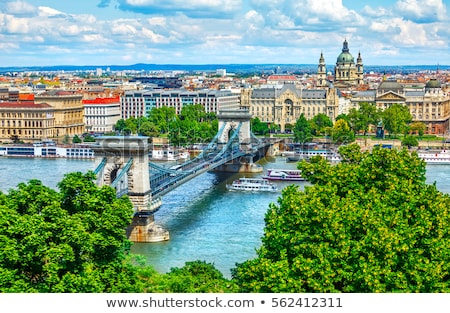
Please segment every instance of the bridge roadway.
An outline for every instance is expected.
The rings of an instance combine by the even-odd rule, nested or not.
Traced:
[[[174,189],[197,176],[214,169],[226,163],[243,156],[248,155],[248,153],[240,150],[234,150],[221,154],[220,152],[212,153],[198,157],[184,163],[173,166],[171,169],[164,168],[153,163],[149,163],[150,169],[150,179],[151,195],[153,199],[163,196]]]
[[[155,199],[161,197],[181,185],[197,176],[214,169],[222,165],[244,156],[253,157],[258,150],[270,144],[270,142],[261,142],[256,146],[252,147],[252,149],[248,151],[240,150],[237,146],[231,149],[223,150],[200,154],[199,156],[184,163],[173,166],[169,169],[150,162],[149,164],[151,193],[152,199]]]

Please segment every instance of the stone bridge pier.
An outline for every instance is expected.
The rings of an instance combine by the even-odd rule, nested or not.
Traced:
[[[96,138],[96,143],[93,147],[97,169],[97,186],[109,185],[115,188],[118,196],[127,195],[133,204],[134,212],[132,224],[127,229],[127,235],[130,240],[136,242],[151,242],[169,240],[169,233],[155,224],[154,213],[159,206],[154,203],[159,201],[156,201],[151,198],[151,192],[149,172],[149,150],[148,137],[140,136],[105,136]]]

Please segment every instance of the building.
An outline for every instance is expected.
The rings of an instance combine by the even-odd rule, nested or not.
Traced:
[[[350,88],[364,83],[363,76],[364,75],[362,59],[360,53],[358,53],[357,61],[355,64],[354,58],[350,52],[347,40],[345,40],[343,44],[342,52],[338,55],[336,63],[334,70],[334,85],[338,88]],[[320,64],[321,59],[319,62],[319,69],[321,69]],[[319,74],[323,76],[323,71]]]
[[[126,91],[121,98],[121,117],[125,119],[133,117],[147,116],[150,111],[154,108],[171,107],[175,109],[176,114],[180,114],[184,105],[201,104],[204,108],[206,113],[217,113],[223,109],[239,109],[239,94],[232,93],[230,90],[214,90],[192,91],[177,89],[172,90],[144,90]]]
[[[338,115],[339,97],[339,93],[335,88],[319,89],[302,89],[298,86],[294,84],[283,84],[285,85],[270,87],[253,89],[249,88],[243,89],[241,96],[241,107],[249,110],[253,118],[257,117],[262,122],[279,125],[281,131],[284,132],[287,124],[294,125],[302,113],[307,119],[311,119],[316,115],[320,113],[326,114],[333,122]]]
[[[393,80],[385,80],[381,82],[377,89],[373,89],[356,93],[351,99],[352,107],[359,108],[359,103],[363,102],[374,103],[379,110],[384,110],[395,104],[399,104],[407,106],[412,116],[413,121],[423,122],[427,127],[426,133],[433,134],[447,135],[449,129],[450,111],[450,96],[444,92],[438,79],[430,79],[426,84],[421,87],[411,88],[407,88],[402,84]]]
[[[99,133],[112,132],[117,121],[121,118],[120,109],[120,98],[118,95],[117,97],[107,98],[99,98],[87,100],[83,100],[82,102],[84,106],[84,120],[86,131],[91,132]]]
[[[35,103],[45,103],[49,105],[53,108],[54,120],[54,129],[53,138],[61,139],[67,136],[73,137],[75,135],[80,135],[85,132],[84,121],[84,107],[82,101],[82,95],[78,93],[64,90],[50,90],[35,96]]]
[[[12,140],[18,140],[28,142],[46,140],[54,137],[55,127],[54,108],[46,103],[36,103],[33,101],[17,101],[9,102],[0,102],[0,140],[3,142],[9,142]]]

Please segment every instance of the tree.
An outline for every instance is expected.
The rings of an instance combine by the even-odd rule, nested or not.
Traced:
[[[425,162],[419,158],[415,152],[411,154],[405,149],[398,151],[392,149],[376,148],[371,152],[361,152],[358,146],[354,144],[338,149],[345,161],[333,166],[321,158],[310,163],[303,161],[299,164],[302,174],[313,184],[302,191],[293,185],[284,189],[278,203],[271,205],[265,217],[265,226],[262,246],[258,249],[256,258],[237,265],[232,274],[241,292],[450,292],[450,282],[448,278],[450,267],[449,239],[450,235],[450,196],[439,192],[434,184],[429,186],[425,181]]]
[[[312,140],[313,137],[312,132],[312,128],[310,123],[305,117],[303,113],[302,113],[298,120],[296,122],[294,129],[294,138],[295,142],[302,143],[308,142]]]
[[[79,137],[78,135],[74,135],[74,137],[72,139],[72,143],[77,144],[77,143],[81,143],[82,141]]]
[[[171,107],[166,107],[164,106],[160,108],[155,108],[151,110],[148,114],[148,120],[153,123],[159,127],[161,132],[163,133],[167,133],[169,132],[171,123],[177,119],[178,118],[176,114],[175,108]]]
[[[264,123],[260,121],[258,117],[256,117],[251,120],[251,129],[252,133],[262,135],[269,131],[269,129],[267,123]]]
[[[333,143],[338,144],[346,144],[354,141],[355,139],[355,135],[353,131],[350,128],[346,120],[345,119],[341,119],[337,121],[336,121],[331,130],[331,136]]]
[[[186,262],[182,268],[172,268],[169,273],[164,275],[159,278],[157,284],[149,284],[147,288],[147,292],[180,293],[212,293],[237,292],[237,288],[235,284],[222,276],[224,275],[211,264],[201,261],[194,261],[192,262]]]
[[[371,125],[375,125],[379,122],[380,118],[380,112],[378,112],[374,103],[361,102],[358,109],[352,108],[347,116],[349,124],[355,133],[356,134],[361,131],[363,131],[365,137],[369,130]]]
[[[326,114],[320,113],[319,113],[312,118],[311,123],[312,130],[314,135],[320,135],[325,133],[326,128],[334,126],[331,120]]]
[[[383,121],[384,128],[389,131],[389,136],[396,137],[397,134],[406,132],[408,124],[412,121],[412,117],[408,108],[409,107],[399,104],[394,104],[382,112]]]
[[[426,124],[422,122],[417,121],[412,123],[409,126],[409,131],[413,133],[417,132],[417,133],[419,136],[420,139],[424,134],[424,133],[427,128]]]
[[[414,146],[418,146],[418,139],[416,137],[409,135],[408,135],[404,137],[401,143],[403,147],[404,146],[408,146],[406,147],[410,148]]]
[[[0,292],[139,292],[143,286],[137,275],[138,270],[127,261],[126,251],[130,244],[125,235],[125,229],[131,223],[132,205],[127,196],[117,200],[115,190],[109,186],[97,187],[94,182],[95,176],[93,172],[67,174],[59,184],[59,192],[45,186],[39,180],[32,180],[18,185],[17,189],[10,190],[8,194],[0,194],[0,251]]]

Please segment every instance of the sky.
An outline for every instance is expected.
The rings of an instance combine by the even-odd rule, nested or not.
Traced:
[[[270,0],[104,0],[10,1],[0,0],[0,67],[19,66],[94,65],[129,65],[139,63],[164,64],[318,64],[321,52],[327,64],[333,65],[342,49],[343,41],[347,40],[351,54],[356,58],[360,51],[364,65],[450,65],[450,0]]]

